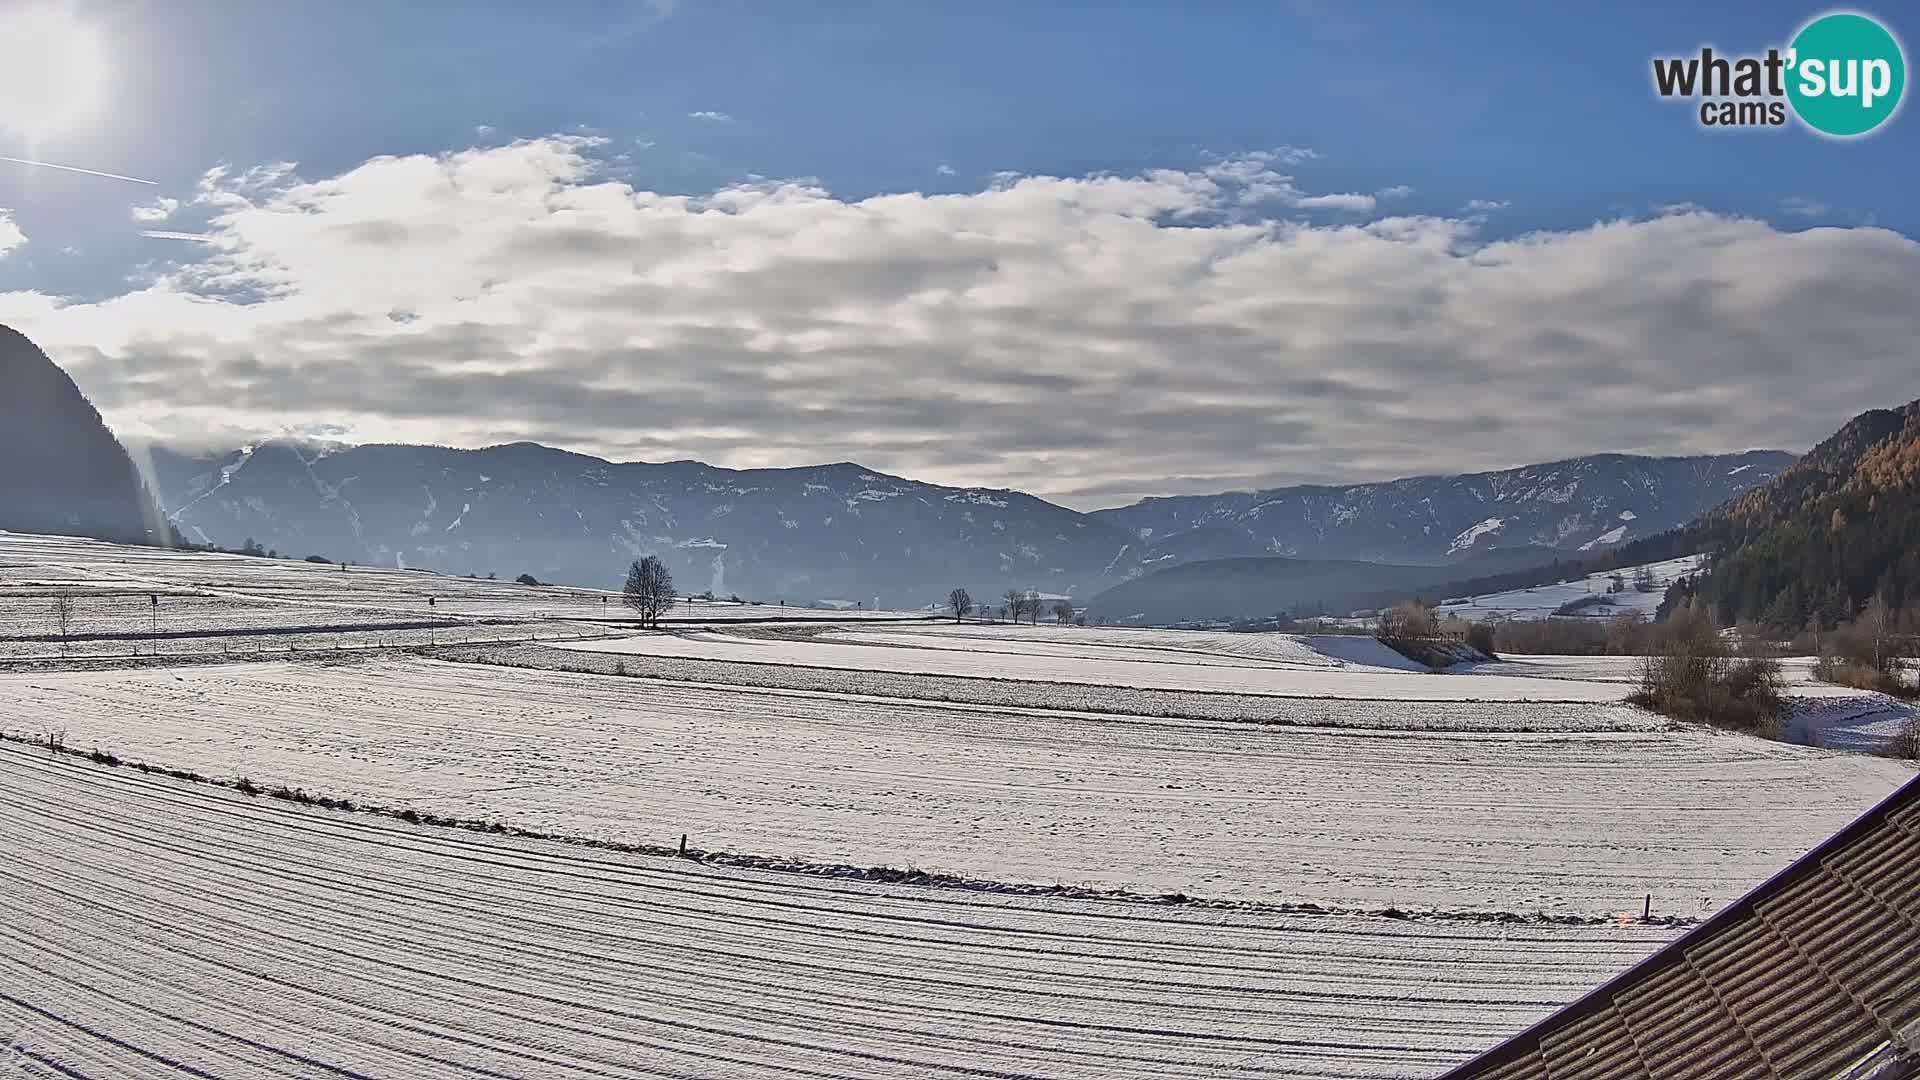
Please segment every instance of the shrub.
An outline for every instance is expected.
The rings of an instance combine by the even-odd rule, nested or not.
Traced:
[[[1734,658],[1711,617],[1701,608],[1689,603],[1658,628],[1653,651],[1643,663],[1639,688],[1628,700],[1678,720],[1723,726],[1778,739],[1784,730],[1787,702],[1779,662],[1767,657]]]
[[[515,579],[516,583],[526,586],[541,586],[543,583],[530,574],[523,573]]]
[[[1495,627],[1491,623],[1470,623],[1466,633],[1467,644],[1490,658],[1497,658]]]
[[[1887,751],[1890,756],[1910,760],[1920,760],[1920,711],[1911,711],[1905,718],[1901,728],[1894,737]]]
[[[1375,636],[1385,644],[1431,640],[1437,632],[1437,622],[1433,607],[1416,600],[1404,602],[1381,613]]]
[[[1902,656],[1912,648],[1905,636],[1899,633],[1900,616],[1876,599],[1856,620],[1841,625],[1826,637],[1813,673],[1820,679],[1857,688],[1902,696],[1915,696],[1917,691],[1906,682]]]
[[[1578,615],[1589,608],[1614,606],[1616,602],[1612,596],[1605,594],[1593,594],[1568,601],[1558,606],[1554,611],[1554,615],[1565,616]]]

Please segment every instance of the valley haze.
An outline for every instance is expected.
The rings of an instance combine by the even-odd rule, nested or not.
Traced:
[[[1443,569],[1351,579],[1342,586],[1427,584],[1604,549],[1679,525],[1777,474],[1793,457],[1780,451],[1674,458],[1603,455],[1481,474],[1418,477],[1381,483],[1160,498],[1084,514],[1017,491],[928,485],[849,464],[735,471],[694,462],[618,463],[529,443],[470,450],[396,445],[344,447],[280,440],[225,453],[189,454],[154,445],[142,453],[171,520],[192,540],[237,548],[246,538],[286,554],[460,573],[532,574],[543,581],[612,587],[631,558],[659,554],[684,589],[765,600],[841,600],[902,609],[938,605],[958,585],[986,603],[1008,588],[1032,589],[1089,603],[1107,587],[1198,560],[1275,556],[1311,561],[1340,559]],[[1299,595],[1302,602],[1333,598],[1326,591]]]

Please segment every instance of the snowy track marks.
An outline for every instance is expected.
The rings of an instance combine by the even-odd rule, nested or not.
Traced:
[[[1510,927],[1144,909],[1131,905],[986,897],[743,872],[446,830],[293,806],[9,746],[0,748],[0,1023],[18,1058],[49,1075],[254,1077],[463,1076],[1019,1077],[1414,1076],[1442,1069],[1657,946],[1674,931],[1649,927]]]

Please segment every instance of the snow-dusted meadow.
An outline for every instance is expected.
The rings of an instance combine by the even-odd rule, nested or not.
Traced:
[[[561,586],[524,586],[517,583],[377,567],[350,567],[215,553],[167,551],[83,539],[0,533],[0,659],[35,657],[234,654],[388,647],[596,635],[633,620],[616,593]],[[925,618],[924,612],[844,611],[683,598],[669,619],[697,624],[816,620],[835,622]],[[64,628],[54,605],[63,598],[69,607]]]
[[[1499,711],[1515,731],[1447,730],[1444,704],[1298,701],[1289,727],[852,697],[837,693],[693,684],[408,659],[324,665],[282,662],[111,672],[0,674],[0,728],[23,735],[57,717],[71,746],[107,746],[117,754],[450,816],[485,817],[536,831],[668,845],[684,832],[706,849],[861,865],[909,866],[973,878],[1348,907],[1607,914],[1652,891],[1662,911],[1695,916],[1712,911],[1879,799],[1910,771],[1895,762],[1709,733],[1612,729],[1629,707],[1510,703],[1450,707],[1463,714]],[[1315,727],[1313,717],[1347,709],[1375,718],[1371,727]],[[1395,713],[1434,709],[1426,731],[1394,726]]]
[[[0,742],[0,1062],[29,1076],[449,1075],[1162,1077],[1431,1075],[1524,1026],[1672,938],[1680,928],[1616,919],[1652,897],[1657,917],[1703,917],[1809,848],[1913,774],[1910,765],[1864,755],[1684,728],[1624,704],[1633,660],[1525,657],[1433,675],[1364,638],[908,622],[718,602],[683,607],[689,626],[642,634],[600,619],[600,593],[0,534],[0,732],[118,756],[120,767]],[[1856,694],[1816,684],[1800,669],[1793,680],[1835,748],[1890,722]],[[134,771],[136,761],[354,800],[362,811],[324,810]],[[756,870],[607,851],[564,839],[672,847],[683,833],[698,851],[755,857]],[[73,653],[67,663],[40,624],[48,595],[76,596]],[[510,826],[544,840],[404,822],[366,806]],[[878,866],[948,875],[947,884],[881,885],[847,869]],[[273,659],[207,656],[268,641]],[[1078,887],[1044,898],[1021,885]]]
[[[1533,925],[1290,915],[1008,896],[717,868],[311,809],[0,744],[0,1060],[13,1076],[599,1076],[1112,1078],[1426,1077],[1464,1059],[1671,939],[1665,926]]]
[[[961,627],[974,633],[951,633],[927,626],[848,629],[822,634],[675,631],[563,643],[564,648],[583,651],[854,670],[1277,696],[1416,701],[1548,701],[1619,702],[1627,692],[1622,686],[1573,680],[1545,681],[1489,675],[1468,678],[1410,670],[1412,666],[1371,640],[1330,638],[1328,648],[1364,654],[1378,662],[1359,662],[1313,648],[1311,641],[1277,636],[1267,642],[1248,641],[1246,649],[1270,648],[1269,657],[1212,650],[1205,639],[1258,636],[1196,633],[1196,646],[1183,650],[1136,637],[1143,634],[1178,635],[1184,631],[1141,631],[1119,628],[1065,628],[1060,639],[1031,627]]]
[[[1634,585],[1638,565],[1611,572],[1587,574],[1572,581],[1477,596],[1447,598],[1440,610],[1472,620],[1541,619],[1552,616],[1563,606],[1576,601],[1601,600],[1574,613],[1579,617],[1606,618],[1629,614],[1652,617],[1671,582],[1698,571],[1702,560],[1700,556],[1690,556],[1646,564],[1654,585],[1651,592],[1639,592]],[[1626,585],[1622,592],[1610,592],[1616,574]]]

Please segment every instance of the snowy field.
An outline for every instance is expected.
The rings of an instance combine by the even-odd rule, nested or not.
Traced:
[[[804,690],[838,695],[914,700],[996,708],[1116,714],[1152,718],[1237,721],[1257,724],[1448,732],[1517,732],[1666,730],[1676,725],[1654,713],[1615,704],[1587,702],[1486,703],[1460,700],[1409,701],[1403,698],[1327,698],[1045,681],[699,659],[559,648],[554,641],[496,646],[454,646],[432,649],[427,655],[459,661],[582,674],[619,675],[740,688]]]
[[[1699,732],[1568,730],[1591,705],[1474,705],[1532,716],[1543,733],[1287,728],[959,706],[410,660],[350,664],[257,664],[110,672],[0,674],[0,728],[32,735],[62,724],[68,745],[430,812],[493,819],[544,832],[670,845],[683,832],[706,849],[863,865],[911,866],[974,878],[1341,906],[1610,915],[1651,891],[1658,910],[1697,917],[1732,899],[1889,792],[1912,770],[1896,762]],[[1406,703],[1373,703],[1385,724]]]
[[[1911,765],[1854,753],[1904,717],[1790,667],[1809,747],[1683,728],[1625,704],[1633,659],[1525,657],[1434,675],[1363,638],[881,621],[898,614],[687,604],[678,630],[641,634],[607,625],[604,593],[0,534],[0,731],[216,776],[564,837],[766,857],[749,870],[320,810],[0,743],[0,1071],[34,1075],[1010,1077],[1429,1076],[1512,1033],[1671,939],[1676,928],[1617,922],[1651,893],[1656,916],[1702,918],[1786,864],[1913,775]],[[843,870],[874,865],[950,875],[966,887],[877,884]],[[141,650],[146,663],[49,660],[64,646],[77,656]],[[56,595],[75,599],[66,643],[48,623]],[[1110,894],[1040,897],[1008,887],[1057,884]],[[432,656],[379,648],[433,643]],[[1205,902],[1114,900],[1119,893]]]
[[[78,539],[0,533],[0,660],[61,656],[193,655],[413,646],[467,642],[589,636],[633,619],[614,593],[362,567],[342,571],[335,565],[212,553],[167,551]],[[694,624],[817,620],[829,623],[926,618],[924,613],[834,611],[683,598],[668,620]],[[55,606],[64,599],[69,612],[64,631]]]
[[[1653,578],[1654,590],[1642,593],[1633,586],[1638,567],[1626,567],[1617,571],[1591,574],[1570,582],[1461,598],[1450,598],[1441,605],[1441,611],[1474,620],[1545,619],[1565,604],[1594,597],[1603,597],[1611,603],[1583,607],[1577,614],[1582,617],[1608,618],[1624,614],[1636,614],[1651,617],[1659,605],[1668,586],[1676,579],[1696,572],[1702,560],[1699,555],[1646,564]],[[1619,575],[1627,587],[1619,593],[1610,593],[1613,575]]]
[[[355,566],[343,572],[338,565],[203,552],[187,552],[119,545],[91,540],[0,532],[0,612],[12,606],[12,598],[76,589],[138,594],[140,604],[150,592],[162,593],[162,611],[175,594],[223,598],[242,605],[292,604],[341,612],[341,618],[466,617],[541,619],[628,619],[617,593],[566,586],[522,586],[511,581],[447,576],[416,570]],[[694,622],[787,619],[850,620],[924,618],[927,612],[831,610],[686,598],[670,614]]]
[[[857,670],[1279,696],[1416,701],[1554,701],[1615,702],[1624,699],[1626,688],[1614,683],[1444,674],[1405,670],[1408,665],[1376,643],[1362,639],[1349,647],[1380,654],[1381,665],[1342,661],[1285,636],[1269,636],[1266,642],[1248,641],[1289,654],[1271,659],[1201,653],[1181,657],[1165,649],[1134,645],[1139,630],[1073,627],[1081,644],[1029,640],[1004,625],[973,634],[903,633],[894,628],[867,628],[823,635],[667,632],[567,643],[560,647],[585,651]]]
[[[1633,656],[1576,656],[1505,654],[1497,661],[1472,665],[1469,671],[1476,675],[1490,674],[1503,676],[1632,684],[1639,680],[1644,658]],[[1858,696],[1864,693],[1856,689],[1819,681],[1813,675],[1814,657],[1788,657],[1780,661],[1783,679],[1792,695],[1814,697]]]
[[[1426,1077],[1457,1063],[1656,948],[1676,932],[1659,926],[1540,926],[1278,915],[1011,897],[717,869],[681,860],[625,856],[300,807],[0,745],[0,1061],[17,1076],[600,1076],[1112,1078]]]

